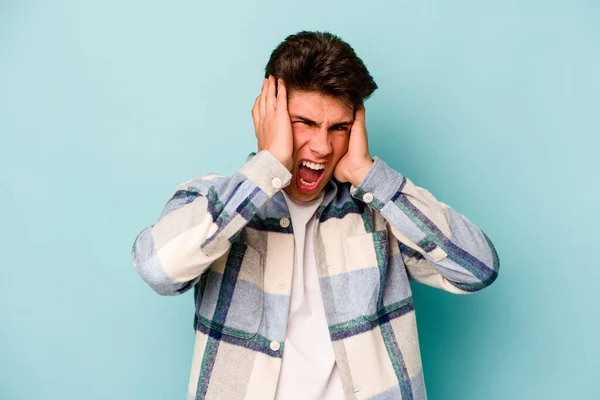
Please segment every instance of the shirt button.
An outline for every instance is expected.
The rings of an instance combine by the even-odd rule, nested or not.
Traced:
[[[270,344],[270,349],[274,351],[278,351],[279,350],[281,346],[279,342],[277,341],[272,341]]]
[[[286,283],[283,281],[279,281],[277,285],[277,288],[280,290],[284,290],[286,286]]]
[[[282,228],[286,228],[289,227],[290,223],[290,220],[287,218],[285,217],[280,219],[280,225]]]
[[[272,186],[276,189],[280,189],[282,186],[282,182],[280,178],[276,177],[275,176],[272,180]]]
[[[373,197],[372,193],[365,193],[363,196],[363,201],[366,203],[371,203],[373,201]]]

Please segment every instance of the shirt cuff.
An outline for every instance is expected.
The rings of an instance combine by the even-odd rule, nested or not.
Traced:
[[[292,175],[290,171],[271,153],[267,150],[263,150],[250,158],[246,162],[240,169],[239,172],[244,175],[269,196],[270,198],[277,192],[290,184]]]
[[[350,194],[354,197],[372,206],[377,209],[381,209],[384,205],[388,203],[391,199],[400,189],[404,180],[404,176],[399,172],[393,169],[378,157],[373,157],[373,164],[357,188],[351,185]]]

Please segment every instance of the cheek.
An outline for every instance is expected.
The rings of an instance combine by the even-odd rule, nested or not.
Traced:
[[[340,158],[347,152],[349,143],[349,137],[346,135],[341,135],[333,137],[332,142],[332,146],[334,150],[334,155],[336,159]]]
[[[293,126],[293,137],[294,153],[298,151],[301,148],[308,142],[310,138],[310,134],[309,130],[298,127]]]

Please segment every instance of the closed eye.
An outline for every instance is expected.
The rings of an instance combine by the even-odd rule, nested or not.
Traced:
[[[302,121],[295,121],[291,122],[294,123],[292,124],[299,123],[309,126],[315,126],[315,124],[308,121],[304,121],[300,120]]]
[[[346,131],[348,130],[348,126],[346,125],[338,125],[330,128],[330,130],[337,131]]]
[[[292,121],[292,125],[293,124],[299,123],[310,127],[317,127],[318,125],[314,122],[307,120],[295,120],[297,121]],[[330,131],[347,131],[349,127],[349,125],[334,125],[329,128]]]

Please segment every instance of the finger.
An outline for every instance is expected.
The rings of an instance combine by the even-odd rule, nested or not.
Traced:
[[[287,111],[287,90],[284,83],[283,79],[278,79],[278,89],[277,98],[276,109],[281,112],[282,111]]]
[[[363,126],[365,125],[366,115],[366,110],[363,104],[357,110],[354,123],[358,125],[359,126]]]
[[[259,116],[261,120],[265,117],[266,113],[266,100],[267,84],[268,80],[265,78],[263,81],[263,85],[261,91],[259,102]]]
[[[365,123],[365,110],[364,105],[362,105],[356,110],[353,124],[352,122],[351,132],[358,131],[366,130]]]
[[[260,119],[259,116],[259,106],[260,96],[259,94],[256,98],[253,106],[251,112],[255,128],[255,132],[258,132]]]
[[[275,78],[271,75],[270,75],[268,80],[267,97],[267,111],[270,111],[275,109],[276,91]]]
[[[366,109],[363,104],[361,107],[359,110],[360,126],[362,127],[364,134],[365,139],[367,139],[368,135],[368,133],[366,127]]]
[[[351,130],[349,141],[349,147],[363,151],[367,151],[368,147],[368,143],[366,127],[366,111],[364,105],[361,105],[357,110],[353,124]]]

